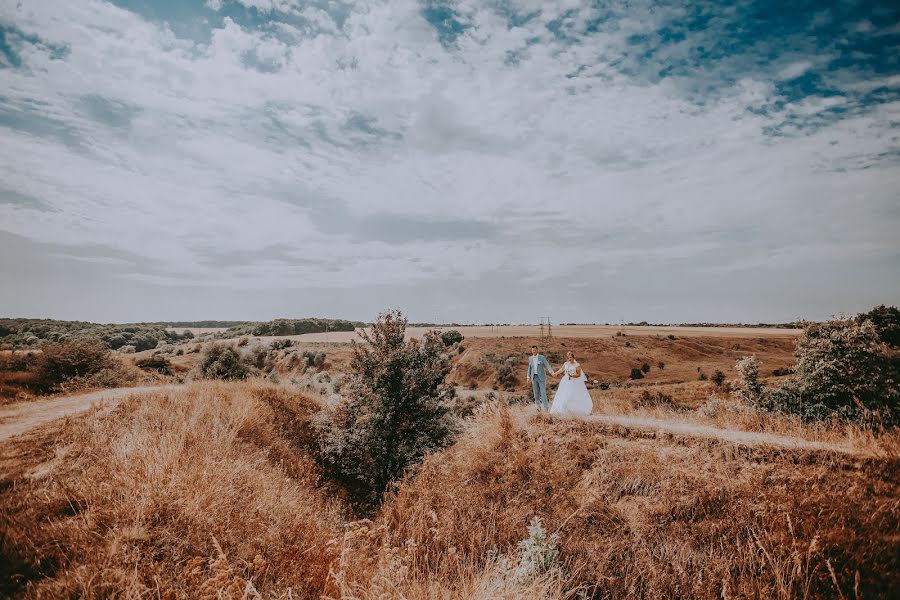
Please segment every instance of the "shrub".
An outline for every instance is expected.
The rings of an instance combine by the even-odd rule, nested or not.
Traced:
[[[670,333],[667,337],[668,340],[675,340],[677,339],[675,335],[671,334]]]
[[[498,384],[505,390],[511,390],[515,388],[518,382],[518,378],[516,370],[514,366],[508,363],[505,363],[497,369],[496,378]]]
[[[105,344],[98,339],[77,339],[61,342],[44,344],[35,366],[36,379],[36,385],[40,391],[50,392],[59,390],[65,382],[78,378],[84,378],[106,369],[113,368],[115,364]]]
[[[314,367],[318,368],[324,365],[326,358],[326,354],[323,352],[304,351],[302,354],[303,360],[306,367]]]
[[[726,374],[719,369],[716,369],[711,379],[718,387],[722,386],[726,379]]]
[[[706,381],[708,380],[708,376],[703,372],[701,371],[698,376],[698,380],[701,381]]]
[[[866,313],[859,314],[855,319],[857,324],[862,324],[866,321],[870,321],[874,327],[877,334],[881,341],[889,346],[900,347],[900,311],[895,307],[888,307],[881,305]]]
[[[135,365],[143,370],[159,372],[160,374],[171,375],[171,362],[164,356],[157,352],[150,357],[141,359],[135,361]]]
[[[457,348],[457,352],[461,355],[465,351],[465,347],[463,345],[459,345]]]
[[[800,338],[796,352],[795,377],[770,391],[766,400],[766,408],[800,415],[806,421],[833,417],[850,420],[871,420],[877,424],[895,424],[900,416],[900,358],[897,347],[886,343],[882,338],[891,339],[890,327],[880,330],[869,320],[846,319],[811,325]]]
[[[202,377],[210,379],[237,380],[247,379],[253,368],[249,357],[234,348],[217,344],[213,344],[206,349],[198,365],[199,371]]]
[[[237,344],[240,347],[247,346],[249,342],[249,338],[245,337],[241,337],[243,338],[240,338]],[[273,346],[274,348],[274,344],[273,342]],[[284,340],[287,341],[289,340]]]
[[[643,363],[641,367],[641,371],[645,374],[649,372],[651,368],[649,364],[645,362],[646,363]]]
[[[665,364],[663,361],[659,361],[657,366],[658,366],[659,369],[662,370],[665,368]]]
[[[330,414],[326,414],[319,420],[321,461],[326,470],[345,487],[358,508],[371,509],[379,504],[390,484],[419,462],[428,453],[446,446],[455,434],[455,422],[444,399],[444,379],[450,367],[443,355],[444,346],[440,335],[435,332],[427,333],[422,340],[404,340],[407,320],[398,310],[379,315],[370,332],[360,333],[366,344],[354,344],[347,398]]]
[[[671,395],[660,391],[651,392],[644,389],[638,397],[637,406],[649,408],[666,407],[674,409],[678,408]]]
[[[630,375],[630,379],[634,380],[643,379],[644,375],[643,371],[639,368],[632,368],[631,371]]]
[[[459,331],[455,330],[449,330],[441,334],[441,339],[445,347],[446,346],[451,346],[454,344],[459,343],[463,341],[464,337]]]
[[[548,536],[539,517],[534,517],[527,528],[529,536],[518,544],[520,554],[516,574],[518,580],[524,582],[530,581],[551,571],[556,565],[559,554],[558,547],[559,537],[557,532]]]
[[[281,339],[277,340],[273,340],[271,343],[271,348],[274,350],[279,350],[287,348],[293,346],[293,340],[287,339]],[[248,338],[242,338],[243,341]],[[239,341],[239,345],[242,345]]]

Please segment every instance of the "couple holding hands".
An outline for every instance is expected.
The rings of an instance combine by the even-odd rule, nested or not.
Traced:
[[[592,408],[592,400],[585,383],[587,378],[571,351],[567,352],[567,359],[563,366],[553,372],[552,366],[543,354],[538,353],[538,349],[535,344],[531,349],[527,375],[533,389],[534,401],[539,410],[549,410],[549,414],[563,414],[590,415]],[[552,377],[563,376],[553,399],[552,406],[548,406],[548,401],[546,389],[546,379],[548,375]]]

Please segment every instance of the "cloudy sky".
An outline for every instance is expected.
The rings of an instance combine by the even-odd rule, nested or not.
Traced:
[[[822,317],[900,301],[900,12],[894,2],[618,2],[559,0],[370,1],[236,0],[0,0],[0,316],[42,316],[108,321],[220,318],[245,319],[319,315],[369,320],[387,306],[404,308],[413,320],[531,322],[547,314],[555,321],[770,321]]]

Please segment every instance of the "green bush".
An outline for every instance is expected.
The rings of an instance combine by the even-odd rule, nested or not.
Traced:
[[[647,362],[643,363],[641,367],[641,371],[645,374],[648,373],[651,369],[651,367]]]
[[[460,332],[456,330],[449,330],[441,334],[441,339],[444,345],[449,347],[464,340],[464,336]]]
[[[726,374],[719,369],[716,369],[711,379],[718,387],[722,386],[726,379]]]
[[[199,371],[202,377],[210,379],[237,380],[244,380],[253,372],[253,366],[249,356],[232,347],[218,344],[213,344],[206,349],[198,365]]]
[[[152,356],[135,361],[135,365],[145,371],[152,371],[167,375],[171,375],[171,364],[169,360],[160,353],[156,352]]]
[[[795,357],[794,376],[766,394],[765,405],[767,409],[796,414],[807,420],[830,418],[871,422],[877,425],[895,425],[900,417],[900,348],[885,340],[893,340],[892,325],[889,319],[881,319],[881,330],[869,319],[860,322],[858,318],[834,320],[809,326],[799,340]]]
[[[61,342],[43,344],[35,365],[35,384],[39,391],[46,392],[59,391],[66,382],[79,378],[84,378],[95,374],[105,369],[113,369],[115,363],[107,347],[102,341],[95,339],[77,339]]]
[[[498,368],[496,374],[496,379],[499,386],[508,391],[514,389],[518,382],[518,377],[514,365],[507,363],[505,363]]]
[[[643,371],[639,368],[632,368],[631,371],[630,375],[630,379],[634,380],[643,379],[644,375]]]
[[[450,368],[443,352],[445,347],[440,335],[432,331],[420,340],[403,341],[408,320],[398,311],[391,311],[380,315],[369,332],[362,334],[366,344],[354,344],[350,378],[346,386],[347,396],[331,413],[323,413],[319,421],[320,457],[325,471],[345,488],[358,508],[371,509],[380,503],[390,484],[419,462],[428,453],[445,447],[452,439],[456,426],[445,398],[444,379]]]

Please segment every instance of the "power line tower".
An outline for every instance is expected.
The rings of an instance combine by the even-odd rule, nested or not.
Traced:
[[[540,326],[540,339],[542,343],[553,339],[552,332],[552,328],[551,324],[550,317],[541,317]]]

